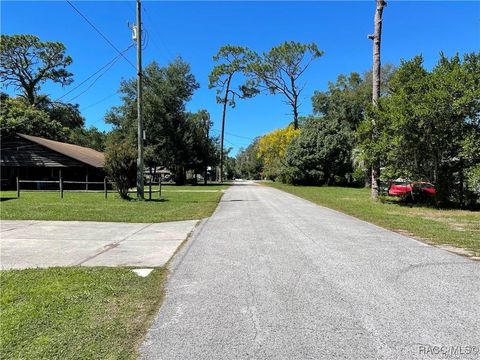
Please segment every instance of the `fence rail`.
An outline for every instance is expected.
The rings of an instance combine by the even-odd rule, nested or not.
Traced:
[[[17,194],[17,198],[20,198],[21,188],[20,184],[25,183],[52,183],[59,184],[59,188],[60,196],[63,200],[64,192],[69,192],[69,190],[64,190],[64,184],[82,184],[86,186],[86,190],[83,190],[83,192],[91,192],[91,190],[88,190],[88,185],[98,185],[103,184],[103,189],[105,200],[108,196],[108,184],[107,177],[105,177],[103,182],[76,181],[66,181],[61,177],[57,180],[22,180],[17,177],[16,180]],[[98,190],[94,192],[99,192]]]
[[[110,181],[109,183],[106,176],[103,182],[83,181],[76,181],[64,180],[61,178],[58,180],[22,180],[17,177],[16,180],[17,198],[20,198],[21,191],[25,192],[44,191],[49,191],[47,190],[36,190],[22,189],[20,184],[25,183],[44,183],[59,184],[59,189],[53,191],[59,191],[62,200],[65,192],[76,192],[80,193],[84,192],[97,193],[103,192],[106,200],[108,197],[108,185],[113,185]],[[144,185],[148,187],[148,199],[151,200],[152,198],[152,185],[158,185],[158,192],[159,199],[161,198],[162,182],[158,181],[159,182],[149,182]],[[86,190],[65,190],[63,184],[81,184],[86,185]],[[88,190],[88,185],[103,185],[103,190]],[[129,191],[129,193],[136,193],[136,191]]]

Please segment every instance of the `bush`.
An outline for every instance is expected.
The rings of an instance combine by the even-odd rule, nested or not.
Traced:
[[[128,199],[128,190],[136,184],[136,163],[137,153],[134,147],[127,143],[122,143],[118,144],[110,144],[107,148],[105,154],[105,170],[107,174],[113,182],[116,189],[122,199]]]
[[[284,180],[295,183],[313,185],[340,183],[345,182],[347,173],[351,172],[352,135],[349,129],[336,120],[325,118],[311,118],[306,121],[300,133],[300,135],[291,142],[286,153],[287,174]]]

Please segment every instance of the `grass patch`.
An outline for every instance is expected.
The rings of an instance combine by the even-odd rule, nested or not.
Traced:
[[[133,200],[129,201],[121,200],[116,193],[108,193],[108,199],[104,199],[103,193],[74,193],[66,192],[62,200],[57,192],[22,192],[20,198],[16,199],[16,192],[1,192],[0,219],[5,220],[66,220],[89,221],[134,222],[146,223],[198,219],[210,216],[215,209],[222,195],[222,191],[214,192],[190,192],[164,191],[160,202],[156,193],[152,194],[152,201],[140,201]],[[166,185],[161,188],[167,190],[221,190],[228,187],[228,185],[194,186],[182,186]]]
[[[337,210],[388,229],[407,235],[423,239],[436,244],[451,245],[473,252],[476,256],[480,256],[480,212],[476,212],[460,210],[447,210],[418,206],[411,207],[393,203],[384,203],[371,200],[369,189],[363,189],[336,187],[325,187],[295,186],[277,183],[266,183],[264,184],[293,194],[311,201],[317,204]]]
[[[137,355],[137,350],[149,325],[163,298],[163,288],[166,272],[163,268],[157,268],[146,278],[139,277],[127,268],[51,268],[47,269],[12,270],[0,272],[1,293],[0,298],[0,336],[1,340],[0,359],[134,359]]]

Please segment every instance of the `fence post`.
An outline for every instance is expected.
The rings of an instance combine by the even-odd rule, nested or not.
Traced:
[[[64,196],[63,182],[63,178],[64,177],[60,176],[60,193],[62,200]]]
[[[104,177],[104,194],[106,200],[108,195],[107,186],[107,177]]]
[[[150,179],[149,184],[149,200],[151,200],[152,196],[152,179]]]
[[[160,174],[159,181],[159,199],[161,199],[161,193],[162,179]]]
[[[16,180],[17,194],[17,198],[21,197],[20,196],[20,183],[19,178],[17,175]]]

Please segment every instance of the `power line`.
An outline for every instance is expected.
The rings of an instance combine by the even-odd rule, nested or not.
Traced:
[[[113,65],[121,58],[117,57],[104,71],[100,73],[86,89],[70,99],[68,102],[71,102],[85,93],[104,75],[108,72],[109,69],[113,67]]]
[[[94,103],[81,108],[81,109],[79,110],[84,111],[101,103],[118,94],[117,93],[117,92],[114,93],[109,95]]]
[[[117,53],[121,56],[136,70],[136,66],[127,58],[124,55],[108,38],[108,37],[101,32],[81,11],[76,7],[73,5],[71,1],[67,0],[66,1],[83,19],[101,36]]]
[[[112,65],[121,57],[118,55],[105,64],[100,68],[80,83],[76,86],[55,100],[57,101],[61,100],[63,98],[73,92],[87,82],[96,75],[104,69],[108,67],[107,71],[111,66]],[[123,53],[127,51],[132,47],[133,47],[133,44],[121,52]]]
[[[248,137],[228,132],[225,131],[226,136],[227,135],[236,137],[240,139],[244,139],[246,140],[253,141],[255,138]],[[220,134],[221,131],[217,129],[213,128],[211,130],[219,134]],[[237,140],[240,141],[242,140]]]
[[[162,47],[168,52],[171,57],[175,57],[168,47],[160,40],[161,38],[159,35],[158,38],[160,45],[157,44],[155,39],[157,38],[152,36],[152,40],[154,45],[160,53],[164,52],[159,48]],[[150,24],[156,33],[154,26],[153,28],[153,26],[154,22],[150,16],[148,11],[142,3],[142,7],[150,23]]]
[[[232,136],[243,139],[249,140],[253,140],[255,139],[251,137],[241,136],[243,135],[238,135],[228,132],[225,131],[225,133],[231,136]]]

